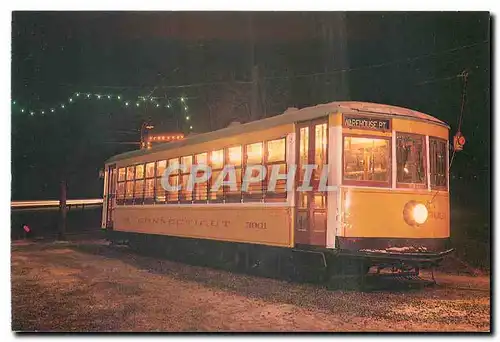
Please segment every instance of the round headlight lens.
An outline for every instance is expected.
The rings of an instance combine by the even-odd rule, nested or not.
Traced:
[[[421,203],[417,203],[414,207],[412,213],[413,218],[417,224],[422,224],[427,220],[428,216],[428,211],[425,205]]]

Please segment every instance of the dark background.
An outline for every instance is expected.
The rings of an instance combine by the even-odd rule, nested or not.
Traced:
[[[452,228],[457,239],[477,241],[477,251],[489,246],[490,202],[490,14],[483,12],[347,12],[88,12],[14,12],[12,18],[12,100],[17,102],[12,107],[12,200],[57,199],[59,179],[68,178],[68,198],[94,198],[102,196],[102,182],[98,174],[105,160],[115,154],[136,148],[123,142],[139,141],[139,129],[143,120],[150,120],[158,131],[181,131],[185,133],[209,131],[227,126],[232,121],[245,122],[281,113],[288,107],[302,107],[337,100],[357,100],[397,105],[428,113],[450,124],[451,134],[455,133],[461,110],[463,79],[457,76],[466,69],[468,73],[462,130],[467,140],[464,151],[456,154],[450,176],[451,184]],[[76,92],[120,94],[131,99],[146,95],[175,99],[186,96],[190,121],[186,122],[183,108],[176,104],[169,109],[152,105],[126,108],[116,101],[80,101],[63,110],[48,114],[47,109],[66,101]],[[252,70],[257,71],[259,102],[252,108]],[[38,113],[46,108],[45,116]],[[29,116],[29,109],[37,113]]]

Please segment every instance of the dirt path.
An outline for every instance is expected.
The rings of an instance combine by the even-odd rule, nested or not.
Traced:
[[[286,331],[490,331],[490,304],[489,281],[487,277],[475,278],[452,276],[442,276],[450,283],[482,284],[483,291],[440,287],[392,292],[382,290],[374,292],[332,291],[318,285],[290,283],[282,281],[232,273],[136,255],[124,248],[112,248],[100,243],[88,242],[77,244],[17,244],[12,246],[12,330],[28,331]]]

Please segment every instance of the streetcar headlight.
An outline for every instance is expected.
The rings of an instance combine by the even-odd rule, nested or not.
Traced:
[[[428,215],[428,210],[425,204],[414,201],[409,201],[404,208],[403,215],[405,220],[408,224],[413,226],[420,225],[426,222]]]
[[[413,218],[417,224],[422,224],[427,220],[428,216],[428,211],[425,205],[421,203],[419,203],[414,206],[412,214],[413,216]]]

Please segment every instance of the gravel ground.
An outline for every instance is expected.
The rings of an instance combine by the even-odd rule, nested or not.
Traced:
[[[490,304],[489,277],[473,277],[438,274],[436,277],[441,286],[411,288],[407,286],[390,290],[383,287],[366,292],[331,290],[316,284],[294,283],[194,266],[137,255],[124,247],[109,247],[104,242],[38,243],[20,242],[12,244],[12,331],[176,331],[198,332],[221,331],[321,331],[325,332],[424,331],[490,331]]]

